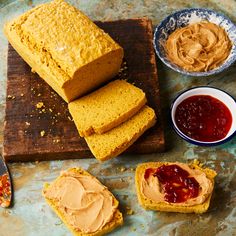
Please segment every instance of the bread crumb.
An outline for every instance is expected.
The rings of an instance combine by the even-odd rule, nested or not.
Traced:
[[[22,93],[19,95],[22,97],[25,95]]]
[[[134,212],[130,207],[126,207],[126,214],[129,215],[133,215],[134,213]]]
[[[54,112],[53,111],[50,107],[49,110],[50,112]]]
[[[43,102],[39,102],[36,104],[36,108],[39,109],[43,107],[44,107],[44,103]]]
[[[6,97],[9,99],[13,99],[11,100],[15,99],[15,96],[9,95]]]
[[[121,167],[120,170],[122,172],[123,172],[127,169],[125,167]]]
[[[41,137],[45,136],[45,131],[43,129],[40,133]]]
[[[69,115],[68,118],[70,121],[74,121],[73,120]]]
[[[53,143],[59,143],[60,141],[60,139],[55,139],[54,138]]]
[[[36,96],[40,97],[41,95],[41,93],[40,93]]]
[[[29,122],[25,122],[25,123],[28,127],[30,124]]]
[[[200,160],[194,159],[193,164],[197,165],[202,168],[204,165],[204,164],[199,161]]]

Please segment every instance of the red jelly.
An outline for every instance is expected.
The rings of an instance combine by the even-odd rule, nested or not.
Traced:
[[[176,164],[172,164],[174,165],[163,165],[159,168],[155,169],[150,168],[145,171],[145,173],[144,177],[147,178],[152,174],[153,176],[157,177],[159,181],[164,192],[164,197],[165,201],[172,203],[181,203],[191,198],[194,198],[198,196],[200,187],[199,184],[194,177],[189,177],[189,173]]]
[[[230,111],[224,103],[213,97],[208,95],[196,95],[188,98],[181,102],[177,107],[175,115],[175,120],[176,124],[181,131],[186,135],[193,139],[200,141],[208,142],[212,142],[220,140],[224,138],[227,134],[231,127],[232,123],[232,115]]]
[[[8,207],[10,204],[11,191],[10,186],[10,182],[9,178],[7,174],[3,174],[5,175],[0,176],[0,206],[4,207]]]

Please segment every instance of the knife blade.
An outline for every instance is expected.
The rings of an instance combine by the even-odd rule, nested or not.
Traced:
[[[6,208],[4,207],[8,207],[11,205],[12,197],[12,187],[10,174],[7,166],[4,160],[0,154],[0,206]]]

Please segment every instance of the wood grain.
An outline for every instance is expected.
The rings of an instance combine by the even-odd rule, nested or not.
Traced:
[[[93,156],[83,138],[80,138],[68,111],[66,103],[36,74],[31,72],[31,69],[9,44],[8,59],[8,70],[7,91],[6,110],[4,128],[4,134],[3,155],[6,161],[11,162],[61,159],[84,158]],[[146,18],[138,19],[122,20],[111,22],[96,22],[96,24],[109,34],[124,48],[125,54],[125,62],[128,67],[115,78],[125,79],[139,87],[146,93],[149,105],[154,109],[157,115],[158,119],[157,125],[149,130],[126,151],[130,153],[147,153],[160,152],[164,150],[164,137],[161,119],[159,92],[156,63],[152,42],[152,22]],[[35,107],[38,102],[43,102],[44,106],[40,108]],[[41,136],[41,131],[45,132],[45,136]]]

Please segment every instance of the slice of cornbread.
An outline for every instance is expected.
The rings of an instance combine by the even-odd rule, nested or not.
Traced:
[[[153,126],[156,122],[156,117],[155,113],[153,109],[147,106],[143,107],[138,113],[128,120],[120,125],[109,131],[105,133],[101,134],[94,134],[85,138],[86,141],[91,151],[96,158],[101,161],[104,161],[117,156],[127,149],[130,146],[148,129]]]
[[[141,189],[142,177],[144,174],[146,169],[151,168],[157,168],[163,165],[173,164],[174,163],[164,162],[147,162],[149,163],[144,163],[137,166],[135,174],[135,182],[138,199],[139,202],[142,207],[148,210],[152,210],[170,212],[191,213],[203,213],[207,211],[209,207],[212,194],[212,191],[210,194],[208,198],[201,204],[189,206],[181,206],[177,204],[171,203],[159,202],[155,202],[148,198],[142,193]],[[198,169],[204,172],[205,173],[207,178],[212,182],[214,188],[214,179],[216,175],[217,175],[215,171],[208,168],[204,168],[200,167],[199,162],[195,161],[194,162],[188,165],[191,169]]]
[[[13,47],[32,68],[32,70],[38,73],[64,100],[68,102],[90,91],[104,82],[115,76],[119,71],[123,56],[123,50],[111,37],[98,27],[86,16],[80,11],[62,0],[54,0],[52,2],[40,5],[27,12],[8,23],[4,27],[4,31],[6,36]]]
[[[113,215],[113,218],[107,223],[99,230],[95,232],[89,233],[78,231],[73,228],[67,221],[65,216],[60,210],[58,207],[57,202],[47,198],[45,195],[45,190],[46,192],[50,185],[49,183],[45,183],[42,194],[45,198],[46,201],[49,205],[68,228],[72,233],[73,235],[78,236],[98,236],[103,235],[110,232],[116,228],[117,227],[123,224],[123,218],[122,214],[119,210],[118,207],[119,203],[113,195],[112,194],[114,204],[117,208]],[[67,173],[69,172],[86,176],[91,176],[90,174],[81,168],[71,168],[66,171]],[[56,181],[62,177],[60,176],[54,181]]]
[[[105,86],[88,95],[69,103],[69,110],[72,116],[81,137],[92,135],[90,134],[96,133],[101,134],[108,131],[124,122],[135,114],[145,105],[146,101],[146,97],[144,92],[140,89],[134,86],[123,80],[116,80],[111,82]]]

